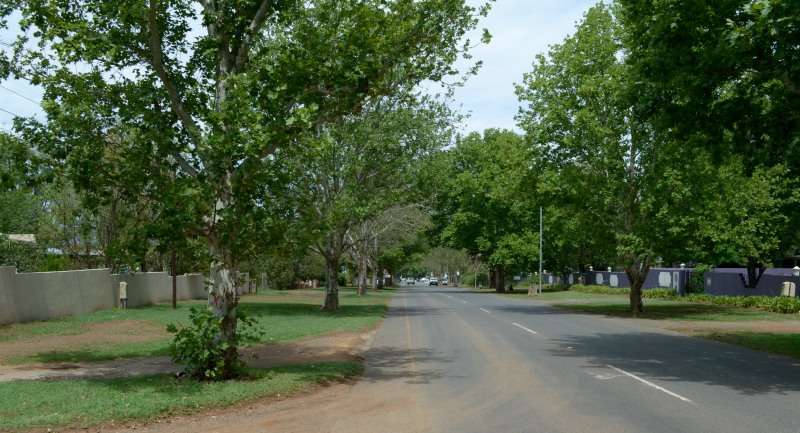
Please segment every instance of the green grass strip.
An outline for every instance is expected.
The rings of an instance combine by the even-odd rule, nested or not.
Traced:
[[[688,303],[679,301],[657,300],[648,300],[645,304],[645,313],[631,314],[629,302],[557,303],[552,305],[562,308],[593,314],[600,314],[617,317],[634,317],[644,319],[685,321],[720,321],[729,322],[763,320],[770,321],[777,321],[798,320],[795,316],[752,309],[706,304]]]
[[[800,334],[782,333],[773,333],[742,331],[717,331],[712,332],[696,334],[697,337],[718,341],[748,348],[760,351],[783,355],[800,359]]]
[[[212,383],[200,383],[189,380],[175,380],[171,375],[160,375],[132,378],[69,380],[53,381],[20,381],[0,383],[0,430],[17,430],[54,427],[80,428],[101,423],[122,423],[133,420],[142,421],[151,421],[160,417],[201,412],[206,408],[219,407],[279,394],[285,395],[307,389],[312,385],[345,380],[362,374],[363,368],[360,364],[349,362],[333,362],[255,369],[248,371],[251,377],[247,380]]]

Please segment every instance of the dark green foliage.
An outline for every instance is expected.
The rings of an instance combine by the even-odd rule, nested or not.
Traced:
[[[714,296],[706,294],[689,294],[684,299],[690,302],[699,302],[722,306],[731,306],[745,308],[750,308],[772,312],[786,314],[796,314],[800,313],[800,298],[756,296]]]
[[[543,284],[542,288],[542,292],[553,292],[570,291],[572,286],[564,284]],[[535,280],[531,282],[535,285],[539,282]]]
[[[643,298],[658,299],[675,299],[679,297],[677,291],[673,289],[665,289],[657,288],[655,289],[651,289],[643,290],[642,295]]]
[[[690,275],[687,285],[686,289],[687,293],[702,293],[704,290],[704,273],[710,270],[710,266],[703,264],[697,264]]]
[[[26,243],[10,240],[4,236],[0,236],[0,266],[12,266],[16,268],[18,272],[36,272],[42,270],[49,262],[43,248],[35,244]]]
[[[615,288],[607,286],[591,285],[583,285],[578,284],[570,286],[570,290],[585,293],[599,294],[618,295],[628,295],[631,289],[623,288]]]

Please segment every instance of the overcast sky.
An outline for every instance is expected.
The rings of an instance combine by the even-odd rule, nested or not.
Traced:
[[[481,131],[492,127],[518,130],[514,118],[520,105],[514,92],[514,83],[521,83],[523,73],[529,72],[535,55],[539,53],[546,53],[549,45],[561,43],[567,35],[574,33],[575,25],[597,0],[497,0],[486,18],[479,24],[479,28],[487,28],[493,37],[490,44],[478,46],[472,50],[473,61],[482,60],[483,66],[477,75],[470,78],[466,86],[458,90],[455,96],[455,103],[461,106],[462,110],[471,114],[462,132]],[[24,82],[0,81],[0,129],[9,129],[13,115],[42,117],[38,104],[42,95],[41,89],[33,87]],[[471,41],[479,41],[481,31],[470,36]],[[470,0],[471,4],[478,5],[480,1]]]

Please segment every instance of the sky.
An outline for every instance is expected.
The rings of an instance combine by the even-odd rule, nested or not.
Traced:
[[[473,43],[479,41],[482,29],[486,27],[492,35],[492,42],[472,48],[473,62],[480,60],[484,63],[476,76],[472,76],[464,87],[457,90],[454,96],[454,107],[471,116],[465,122],[461,132],[483,131],[488,128],[501,128],[519,131],[514,118],[521,106],[514,92],[514,83],[521,84],[524,73],[531,71],[535,55],[547,52],[550,45],[561,43],[567,36],[574,33],[576,24],[597,0],[496,0],[487,17],[483,18],[474,33],[468,36]],[[0,85],[0,130],[10,130],[13,115],[32,116],[44,121],[39,105],[43,93],[41,89],[33,86],[24,81],[2,81]],[[482,2],[478,0],[469,0],[470,5],[476,6]],[[6,42],[7,34],[0,34],[0,42]],[[465,63],[459,65],[466,67]]]
[[[482,60],[483,64],[477,75],[470,78],[465,86],[457,91],[453,99],[461,105],[462,111],[471,115],[466,121],[462,133],[481,132],[488,128],[510,129],[520,132],[514,119],[521,105],[514,91],[514,84],[522,84],[524,73],[531,72],[534,59],[537,54],[547,54],[550,45],[562,43],[565,38],[574,33],[577,24],[583,16],[598,0],[496,0],[487,17],[482,19],[478,29],[487,28],[492,36],[492,42],[477,47],[472,50],[473,61]],[[472,35],[471,40],[479,40],[479,33]],[[474,5],[480,3],[470,1]]]

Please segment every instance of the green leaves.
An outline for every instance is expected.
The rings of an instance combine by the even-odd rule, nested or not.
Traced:
[[[445,167],[447,171],[442,177],[443,185],[438,193],[435,220],[439,226],[442,242],[454,248],[467,250],[471,255],[482,254],[482,260],[494,266],[507,267],[510,272],[531,270],[533,261],[538,259],[538,238],[534,240],[530,230],[534,225],[534,215],[536,208],[530,204],[536,198],[531,187],[533,173],[529,171],[530,155],[520,136],[511,131],[489,129],[482,134],[473,133],[466,137],[461,137],[454,148],[450,149],[445,156]]]
[[[234,366],[226,365],[224,355],[231,347],[229,341],[218,342],[224,318],[214,316],[210,308],[202,309],[191,307],[190,314],[191,327],[179,327],[173,324],[167,326],[167,331],[176,334],[169,348],[173,362],[187,366],[185,372],[188,376],[203,381],[228,379],[241,373],[245,365],[240,359]],[[263,331],[259,328],[256,318],[248,315],[244,309],[238,309],[237,314],[238,327],[234,342],[238,345],[254,344],[260,341]]]

